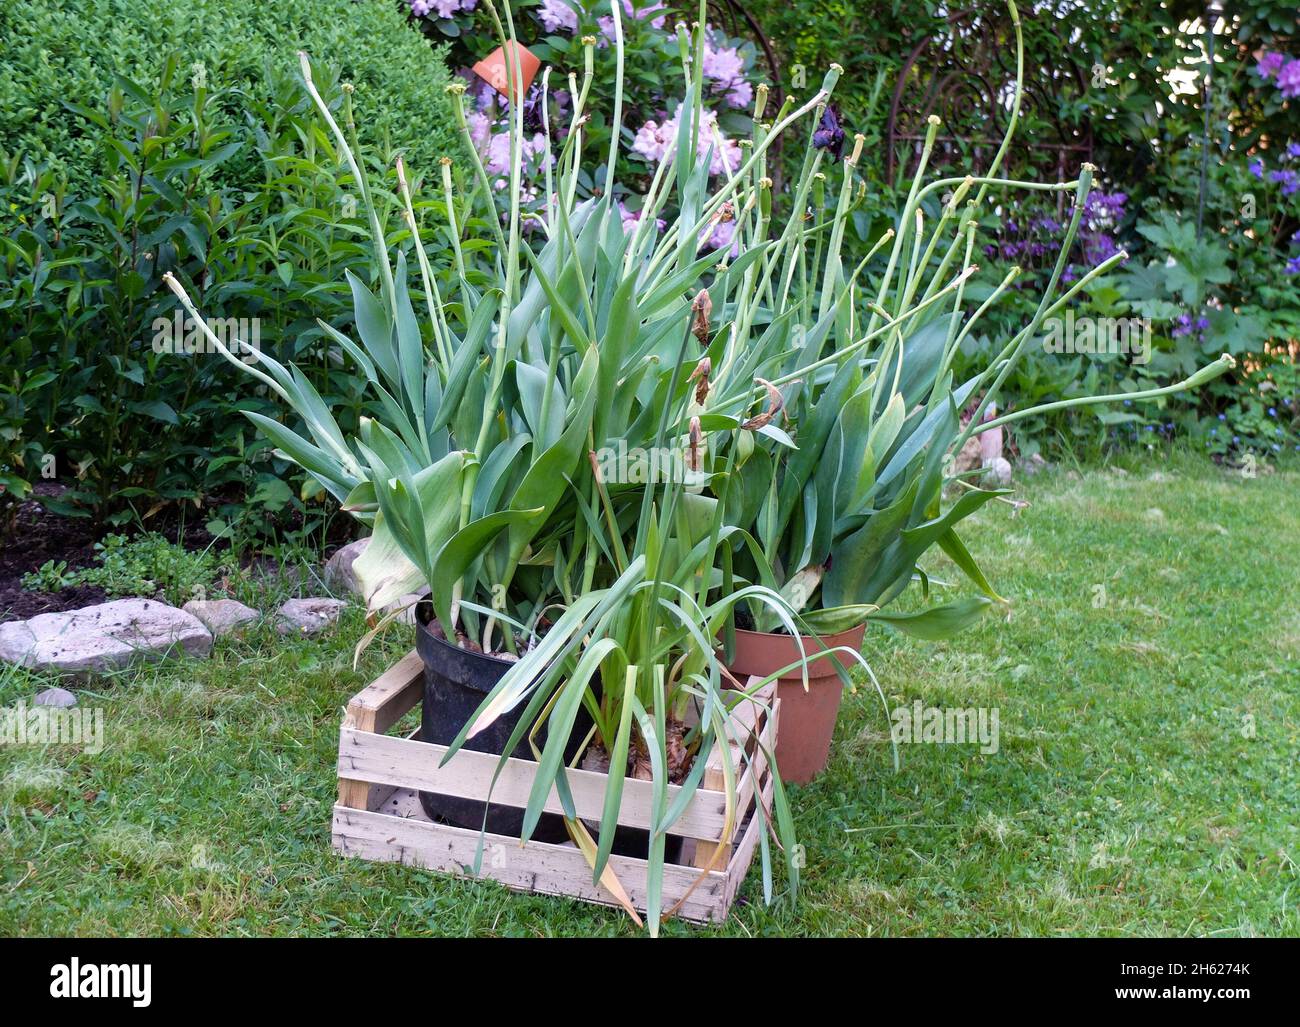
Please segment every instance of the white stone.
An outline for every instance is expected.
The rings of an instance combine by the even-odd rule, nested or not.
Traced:
[[[1002,457],[996,457],[986,468],[986,476],[990,479],[991,483],[999,487],[1009,487],[1012,481],[1012,469],[1009,461]]]
[[[277,630],[282,634],[314,634],[335,623],[347,604],[342,600],[327,598],[288,599],[278,611],[276,622]]]
[[[220,599],[218,600],[192,600],[182,605],[182,610],[190,614],[204,624],[216,638],[231,633],[238,634],[243,628],[259,619],[261,615],[258,611],[232,599]]]
[[[33,705],[61,708],[68,708],[76,706],[77,699],[74,693],[62,688],[54,687],[45,690],[37,694],[33,700]]]
[[[1022,475],[1029,476],[1036,474],[1048,467],[1048,463],[1042,455],[1038,453],[1034,453],[1029,457],[1018,462],[1017,469]]]
[[[72,611],[39,615],[26,621],[0,624],[0,660],[35,669],[82,675],[123,667],[139,660],[159,658],[176,649],[195,655],[207,655],[212,645],[212,635],[193,615],[150,599],[130,598],[117,600]]]
[[[368,547],[370,539],[366,538],[348,543],[332,555],[326,563],[324,569],[325,584],[332,589],[359,594],[359,587],[352,566],[355,561]]]

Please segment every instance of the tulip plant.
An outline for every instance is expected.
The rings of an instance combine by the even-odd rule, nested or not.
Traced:
[[[301,58],[305,84],[368,211],[379,272],[374,287],[349,274],[358,340],[322,325],[367,381],[376,414],[346,439],[307,377],[258,350],[249,366],[209,332],[209,342],[288,404],[304,431],[249,413],[268,437],[372,530],[372,543],[354,567],[372,612],[425,588],[443,637],[516,659],[446,754],[504,715],[523,709],[505,753],[528,737],[539,762],[522,832],[529,837],[552,790],[560,797],[569,830],[600,880],[636,915],[608,865],[626,776],[648,773],[655,797],[647,902],[652,933],[665,913],[660,898],[666,835],[701,782],[708,754],[728,736],[739,683],[728,680],[718,646],[742,608],[762,628],[821,634],[871,616],[931,638],[957,628],[997,597],[954,532],[955,524],[1001,492],[970,487],[945,510],[946,454],[965,440],[957,412],[975,396],[989,401],[1041,324],[1113,263],[1107,262],[1056,298],[1065,250],[1034,317],[980,377],[954,384],[951,357],[997,293],[968,315],[962,287],[971,273],[978,207],[991,187],[1072,189],[1077,223],[1092,177],[1048,187],[978,176],[922,184],[923,158],[899,224],[858,266],[845,267],[841,251],[862,141],[844,161],[838,204],[824,221],[776,217],[765,155],[771,142],[801,120],[812,134],[841,72],[834,65],[817,91],[770,114],[762,87],[741,164],[714,179],[702,133],[703,2],[695,30],[677,29],[684,93],[674,148],[656,168],[639,220],[625,225],[615,201],[623,67],[621,4],[611,4],[616,77],[611,138],[591,196],[579,196],[596,40],[583,39],[584,75],[569,77],[573,118],[552,153],[542,218],[529,235],[520,209],[524,86],[513,69],[509,215],[497,222],[492,182],[470,144],[474,204],[490,218],[488,248],[463,239],[465,207],[444,161],[439,269],[426,249],[411,185],[399,162],[397,195],[386,204],[356,158],[349,97],[340,124],[313,86],[309,60]],[[917,575],[916,561],[937,543],[980,588],[979,599],[904,616],[880,610]],[[570,738],[581,729],[585,750],[602,751],[609,764],[605,811],[595,838],[575,816],[565,779]],[[765,811],[793,889],[798,879],[790,806],[777,777],[772,811]],[[423,295],[412,300],[405,252],[390,264],[383,209],[400,209]],[[791,199],[798,212],[823,188],[825,151],[810,146]],[[738,251],[699,251],[718,223],[733,222]],[[739,768],[722,745],[729,818],[734,818]],[[511,10],[489,4],[503,47],[515,40]],[[677,454],[666,475],[660,462],[608,460],[609,454]],[[936,225],[924,223],[922,200],[951,191]],[[874,256],[889,246],[886,269],[872,284],[862,278]],[[765,896],[772,892],[772,845],[760,846]],[[179,281],[168,280],[184,305],[203,324]],[[459,86],[451,87],[458,118],[467,131]]]

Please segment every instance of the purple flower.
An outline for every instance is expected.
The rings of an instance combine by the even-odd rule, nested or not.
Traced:
[[[726,103],[733,108],[744,108],[749,106],[753,101],[754,92],[753,87],[748,81],[741,79],[733,83],[725,96]]]
[[[1288,157],[1293,158],[1300,157],[1300,142],[1289,142],[1287,145],[1286,150]]]
[[[729,249],[729,256],[733,258],[739,255],[739,242],[734,239],[736,225],[734,221],[719,221],[711,229],[707,228],[701,233],[699,249],[716,250]]]
[[[644,215],[644,209],[632,212],[622,201],[618,199],[617,204],[623,228],[627,232],[633,231],[638,225]],[[658,233],[664,229],[666,222],[664,218],[655,218],[655,228]]]
[[[1264,169],[1262,160],[1257,158],[1248,164],[1248,169],[1251,175],[1258,179],[1262,179],[1264,174]]]
[[[726,45],[725,37],[715,35],[711,30],[706,35],[702,65],[702,76],[711,82],[712,93],[722,93],[728,106],[735,108],[747,107],[753,100],[753,86],[744,78],[744,60],[737,47]]]
[[[1287,61],[1284,54],[1276,52],[1263,52],[1257,60],[1256,70],[1262,78],[1269,79],[1273,78]]]
[[[1300,274],[1300,257],[1292,257],[1287,262],[1285,266],[1285,270],[1287,274]]]
[[[1300,177],[1293,169],[1271,171],[1269,177],[1271,181],[1282,184],[1282,194],[1287,197],[1300,190]]]
[[[485,153],[487,149],[491,132],[491,120],[483,113],[476,111],[470,111],[466,117],[471,141],[476,150],[481,154]]]
[[[1184,312],[1176,318],[1174,327],[1171,333],[1173,337],[1184,337],[1194,335],[1203,342],[1204,333],[1209,327],[1208,318],[1202,315],[1194,318],[1189,312]]]
[[[1283,97],[1288,98],[1300,97],[1300,59],[1293,59],[1286,64],[1278,74],[1277,79],[1277,85]]]
[[[840,123],[838,107],[834,104],[829,104],[823,112],[817,129],[813,135],[813,147],[825,149],[837,160],[841,157],[845,139],[845,134]]]

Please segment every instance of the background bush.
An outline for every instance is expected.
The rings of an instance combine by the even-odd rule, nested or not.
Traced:
[[[442,58],[387,4],[327,1],[301,4],[202,3],[172,15],[135,2],[73,5],[26,5],[33,20],[24,24],[11,5],[0,16],[1,31],[17,42],[17,70],[0,78],[0,89],[71,102],[3,111],[5,131],[39,141],[35,153],[7,157],[0,171],[0,508],[44,479],[67,488],[42,500],[59,511],[125,525],[181,504],[191,519],[224,521],[256,536],[320,526],[332,512],[253,431],[241,411],[275,409],[215,352],[158,352],[155,324],[177,310],[161,276],[171,270],[221,318],[258,319],[261,349],[302,366],[345,423],[359,417],[359,384],[322,340],[317,317],[345,328],[352,312],[344,270],[371,282],[374,270],[356,191],[302,89],[296,45],[346,58],[341,67],[315,61],[317,85],[347,124],[355,101],[356,127],[380,182],[392,180],[392,145],[399,145],[417,182],[452,145]],[[200,46],[202,74],[187,54],[145,43],[154,38]],[[351,68],[359,81],[346,104],[341,81]],[[141,72],[140,82],[112,72],[129,66]]]
[[[1296,451],[1300,406],[1295,370],[1300,300],[1300,96],[1257,67],[1262,54],[1273,53],[1275,62],[1300,61],[1300,29],[1294,0],[1228,0],[1215,41],[1208,119],[1204,92],[1206,4],[1191,0],[1155,4],[1132,0],[1052,0],[1019,4],[1025,39],[1027,85],[1048,103],[1027,107],[1003,170],[1011,177],[1056,179],[1055,156],[1043,163],[1044,145],[1061,141],[1062,133],[1091,131],[1100,192],[1122,200],[1109,213],[1101,240],[1132,255],[1123,270],[1098,281],[1076,310],[1079,317],[1145,317],[1151,320],[1155,356],[1147,367],[1125,359],[1046,354],[1033,345],[1004,390],[1006,404],[1023,407],[1097,391],[1129,391],[1167,384],[1224,351],[1239,357],[1242,367],[1206,389],[1162,402],[1064,412],[1016,424],[1015,440],[1023,452],[1092,450],[1185,434],[1210,453],[1234,460]],[[943,36],[952,10],[975,11],[978,29],[968,40],[1008,54],[1015,44],[1004,0],[978,0],[954,6],[930,0],[898,0],[866,5],[836,0],[746,0],[745,4],[777,53],[782,88],[794,89],[800,67],[810,83],[830,60],[847,69],[835,92],[848,132],[862,131],[868,140],[861,173],[870,181],[867,200],[855,217],[860,246],[869,246],[893,220],[911,159],[910,144],[900,144],[894,181],[887,174],[889,108],[901,76],[906,75],[900,111],[913,113],[928,78],[946,76],[953,90],[971,85],[948,49],[932,47],[910,71],[904,62],[926,36]],[[1014,264],[1026,265],[1037,282],[1046,276],[1020,244],[1049,243],[1070,213],[1016,193],[994,191],[980,221],[997,244],[980,254],[981,273],[969,295],[979,297]],[[996,309],[965,355],[977,361],[998,350],[1030,314],[1013,290]],[[949,105],[940,138],[987,136],[987,104]],[[970,160],[968,145],[950,140],[938,146],[930,165],[987,167],[989,152]],[[994,94],[1010,80],[998,71],[990,80]]]
[[[360,136],[384,150],[400,146],[414,167],[427,168],[458,144],[444,90],[448,75],[442,61],[410,27],[395,4],[382,0],[195,0],[177,5],[146,0],[6,0],[0,7],[0,37],[5,40],[4,74],[0,76],[0,150],[23,154],[62,173],[75,185],[86,181],[96,165],[103,138],[67,113],[63,101],[97,105],[120,73],[147,90],[157,86],[166,57],[175,55],[183,75],[203,74],[210,89],[226,91],[227,112],[238,118],[242,109],[270,98],[270,72],[297,72],[296,50],[308,50],[317,67],[327,67],[355,85],[358,103],[367,113]],[[246,154],[226,171],[239,180],[258,176],[258,167]]]

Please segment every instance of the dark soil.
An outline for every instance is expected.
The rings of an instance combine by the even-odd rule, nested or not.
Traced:
[[[19,505],[11,530],[0,537],[0,622],[24,619],[43,613],[75,609],[107,600],[104,591],[94,586],[75,586],[53,594],[24,589],[21,580],[24,574],[36,570],[48,561],[66,561],[70,569],[94,563],[94,544],[103,533],[90,520],[63,517],[47,511],[38,501],[30,499]],[[58,486],[38,485],[37,492],[51,494],[59,490]]]
[[[11,525],[0,524],[0,622],[27,619],[42,613],[69,611],[108,600],[106,593],[96,586],[78,585],[52,593],[28,590],[22,586],[23,575],[38,570],[46,561],[65,562],[69,572],[95,564],[95,543],[108,534],[136,535],[143,529],[130,525],[115,527],[96,523],[92,518],[72,518],[51,512],[34,497],[19,504]],[[207,513],[189,506],[182,521],[179,505],[165,509],[147,522],[146,530],[157,532],[191,550],[202,550],[212,544],[212,536],[206,531]],[[350,541],[348,533],[354,528],[350,517],[342,516],[332,518],[325,556]],[[278,561],[255,557],[247,561],[252,569],[268,576],[295,573],[296,569],[282,567]],[[50,483],[36,484],[34,494],[54,498],[67,488]],[[296,514],[292,516],[285,527],[298,527]],[[227,544],[219,541],[213,548],[220,550]]]

